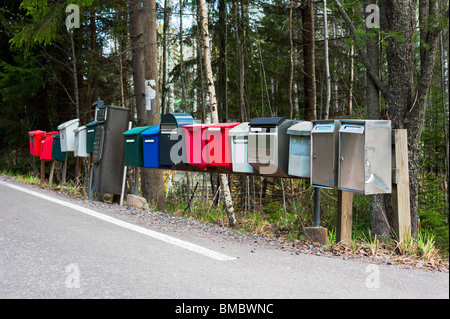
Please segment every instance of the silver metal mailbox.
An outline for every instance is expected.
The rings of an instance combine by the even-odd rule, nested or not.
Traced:
[[[232,161],[232,172],[249,173],[256,173],[256,170],[248,163],[248,159],[247,155],[248,151],[248,143],[249,127],[248,122],[244,122],[233,128],[229,132],[230,143],[231,147]]]
[[[341,120],[341,125],[339,131],[339,174],[338,185],[339,189],[347,191],[363,193],[366,195],[391,193],[392,188],[391,137],[391,122],[383,120]]]
[[[313,127],[311,131],[311,185],[316,187],[329,188],[337,188],[338,172],[338,135],[340,124],[339,120],[318,120],[313,122]]]
[[[254,167],[261,175],[266,175],[276,177],[288,177],[288,159],[289,137],[287,134],[287,129],[298,122],[294,120],[287,120],[283,117],[273,117],[271,118],[255,118],[249,122],[248,151],[248,163]]]
[[[310,178],[311,170],[311,138],[312,122],[308,121],[303,121],[290,127],[286,132],[290,135],[289,154],[289,158],[288,175],[295,176],[305,178]]]

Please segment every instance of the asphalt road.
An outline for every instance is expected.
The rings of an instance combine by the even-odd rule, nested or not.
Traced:
[[[261,248],[253,252],[247,244],[229,241],[219,241],[191,238],[182,238],[180,234],[165,234],[123,223],[93,210],[64,204],[65,198],[57,193],[29,187],[8,181],[3,178],[0,182],[0,299],[31,298],[122,298],[229,299],[272,299],[360,298],[449,298],[449,274],[415,269],[402,269],[396,266],[373,265],[352,260],[345,260],[302,254],[298,255],[278,250]]]

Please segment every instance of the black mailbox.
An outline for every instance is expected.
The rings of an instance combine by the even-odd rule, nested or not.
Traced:
[[[93,170],[92,191],[99,193],[121,194],[123,177],[124,157],[124,141],[122,133],[128,130],[129,115],[130,109],[117,106],[101,106],[98,109],[92,160],[93,164]]]
[[[160,136],[159,157],[160,165],[166,165],[170,166],[179,165],[187,165],[184,135],[184,131],[183,126],[187,125],[194,124],[194,119],[190,114],[184,113],[167,113],[162,118],[160,124]]]

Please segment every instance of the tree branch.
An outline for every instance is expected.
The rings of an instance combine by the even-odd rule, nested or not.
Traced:
[[[387,88],[373,69],[368,57],[364,49],[357,48],[358,51],[362,58],[363,63],[366,68],[369,75],[376,86],[382,93],[385,97],[387,93]],[[339,1],[340,0],[333,0],[336,6],[341,14],[348,25],[351,34],[356,43],[357,37],[355,28],[350,18],[347,14]]]

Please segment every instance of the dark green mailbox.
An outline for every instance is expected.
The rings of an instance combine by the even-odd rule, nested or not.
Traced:
[[[95,121],[85,124],[86,130],[86,152],[92,154],[93,152],[95,137],[96,128],[97,124],[97,121]]]
[[[52,152],[51,156],[52,158],[61,162],[63,162],[65,161],[66,153],[61,151],[61,147],[60,134],[56,134],[54,135],[53,136],[53,141]]]
[[[146,126],[144,127],[136,127],[129,130],[123,133],[124,137],[125,147],[125,166],[132,166],[143,167],[143,136],[140,134],[151,126]]]

